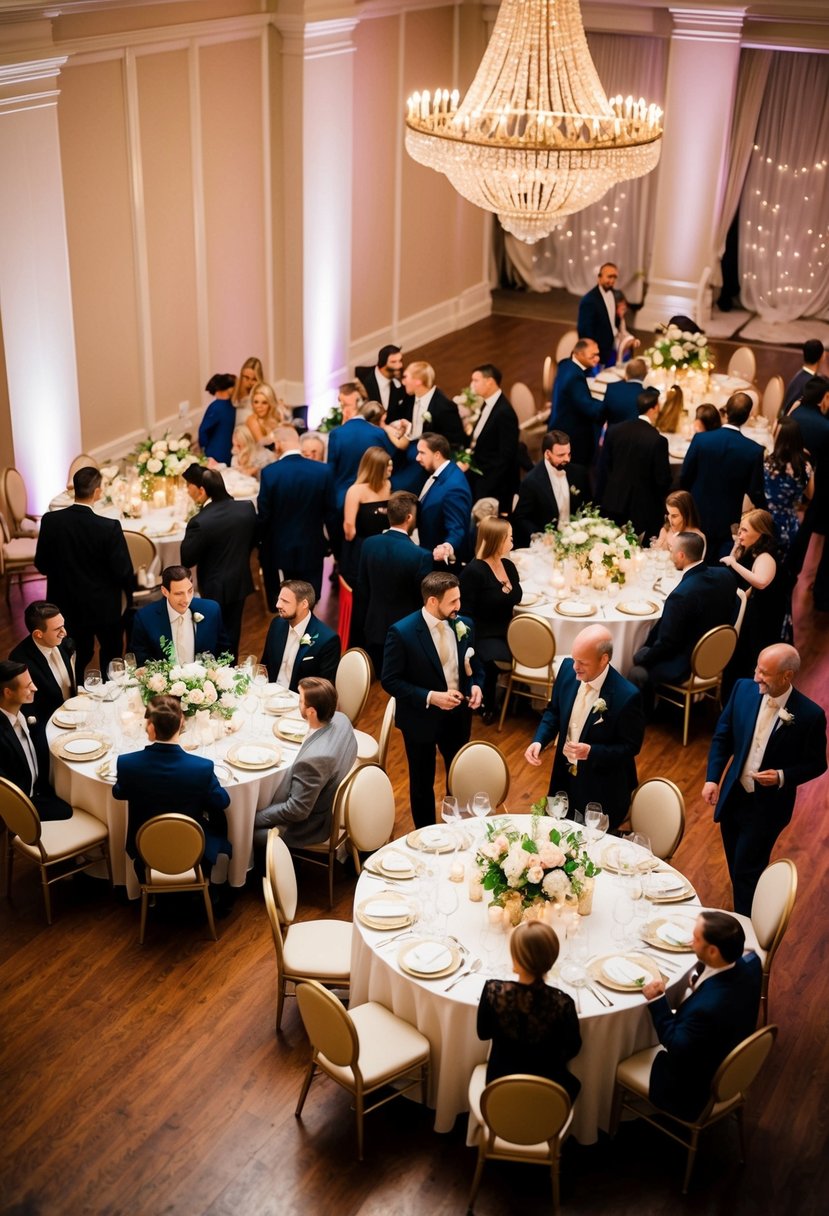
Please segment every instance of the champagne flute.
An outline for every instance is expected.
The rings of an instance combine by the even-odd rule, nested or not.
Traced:
[[[134,652],[127,652],[124,657],[125,668],[129,680],[132,680],[137,669],[137,660]]]
[[[435,903],[435,910],[442,919],[442,937],[446,939],[448,932],[448,918],[458,910],[459,902],[457,886],[447,880],[438,880]]]
[[[484,790],[474,793],[470,808],[474,816],[478,818],[481,823],[482,830],[481,837],[482,842],[486,839],[486,830],[482,820],[491,812],[491,804],[489,796]]]

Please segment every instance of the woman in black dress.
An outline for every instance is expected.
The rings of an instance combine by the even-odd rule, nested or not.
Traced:
[[[545,977],[556,961],[559,949],[558,938],[549,926],[539,921],[528,921],[517,926],[510,939],[512,963],[518,981],[487,980],[478,1008],[477,1031],[479,1039],[492,1041],[486,1074],[487,1083],[500,1077],[518,1073],[545,1077],[561,1085],[574,1101],[581,1088],[581,1082],[568,1071],[567,1064],[582,1048],[577,1014],[573,1000],[562,991],[546,984]]]
[[[359,566],[360,552],[364,538],[382,533],[388,528],[387,509],[391,488],[390,479],[392,464],[388,451],[378,446],[367,448],[360,461],[355,482],[348,488],[344,502],[343,529],[345,541],[341,551],[339,567],[341,576],[352,588],[355,584]]]
[[[759,653],[768,646],[780,641],[791,590],[791,579],[779,558],[779,548],[773,521],[769,511],[753,509],[742,516],[732,554],[720,559],[735,575],[739,587],[750,592],[735,653],[726,670],[723,682],[723,693],[728,696],[737,678],[752,678]]]
[[[475,644],[477,653],[485,668],[483,695],[483,720],[488,723],[495,719],[495,695],[498,672],[496,661],[511,662],[511,657],[505,636],[515,605],[521,601],[522,592],[516,567],[506,556],[513,548],[512,526],[503,518],[486,518],[478,526],[476,556],[460,574],[461,612],[471,617],[475,625]]]

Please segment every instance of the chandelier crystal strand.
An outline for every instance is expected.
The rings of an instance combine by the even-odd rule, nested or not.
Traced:
[[[504,229],[530,244],[549,234],[560,220],[599,199],[614,184],[647,174],[659,163],[662,110],[640,99],[607,98],[589,53],[578,0],[502,0],[493,33],[470,89],[460,104],[458,91],[417,92],[408,99],[406,148],[414,160],[446,175],[456,190],[475,205],[496,213]]]

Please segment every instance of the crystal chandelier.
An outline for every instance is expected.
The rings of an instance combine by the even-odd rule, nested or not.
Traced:
[[[415,93],[408,101],[406,148],[414,160],[446,175],[456,190],[475,205],[496,213],[504,229],[530,244],[548,234],[560,220],[599,199],[613,184],[648,174],[657,164],[660,152],[662,110],[639,99],[607,98],[591,58],[584,32],[578,0],[502,0],[493,33],[472,85],[460,106],[458,92]]]

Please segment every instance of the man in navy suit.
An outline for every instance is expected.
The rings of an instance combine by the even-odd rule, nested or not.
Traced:
[[[417,460],[428,476],[420,493],[417,529],[419,546],[431,552],[435,562],[464,560],[468,553],[472,503],[472,496],[466,479],[458,466],[450,461],[450,446],[444,436],[426,432],[417,443]]]
[[[551,431],[544,435],[542,442],[542,458],[522,481],[516,506],[512,516],[512,521],[515,545],[520,548],[529,545],[532,533],[544,531],[548,524],[558,526],[569,522],[571,516],[585,506],[590,499],[587,471],[583,466],[571,464],[571,448],[569,436],[561,431]]]
[[[402,382],[407,394],[408,405],[400,411],[400,418],[411,425],[408,433],[409,445],[405,452],[398,452],[395,461],[395,471],[391,477],[394,490],[406,490],[419,494],[427,476],[416,460],[417,442],[425,431],[444,435],[453,450],[466,446],[466,438],[457,405],[436,387],[434,369],[426,361],[411,362],[403,372]]]
[[[377,401],[383,406],[387,413],[387,422],[391,423],[411,416],[411,404],[410,393],[400,381],[403,368],[403,357],[399,346],[388,344],[379,349],[376,367],[355,367],[355,375],[365,389],[368,400]]]
[[[604,626],[592,625],[581,631],[573,642],[572,657],[564,660],[554,685],[552,697],[543,715],[533,741],[525,752],[526,762],[540,767],[542,749],[558,738],[549,789],[551,793],[566,791],[574,815],[582,816],[588,801],[598,801],[609,818],[611,829],[617,828],[627,813],[631,794],[637,784],[635,757],[640,751],[644,736],[645,723],[639,691],[610,666],[613,646],[611,634]]]
[[[579,304],[577,326],[579,339],[589,338],[598,345],[600,361],[603,366],[609,366],[614,360],[614,342],[618,327],[617,308],[617,301],[614,289],[618,278],[618,268],[612,263],[605,263],[599,268],[597,285],[582,297]]]
[[[31,799],[42,820],[71,819],[73,809],[55,794],[49,782],[49,753],[44,730],[39,729],[37,719],[29,713],[37,690],[25,664],[11,660],[0,661],[0,776],[10,781]]]
[[[704,540],[697,532],[683,532],[676,537],[671,554],[674,567],[681,572],[681,580],[665,600],[661,618],[652,627],[644,644],[634,655],[634,664],[627,677],[641,692],[647,709],[652,705],[654,687],[661,683],[683,681],[691,675],[691,658],[694,647],[701,637],[716,626],[733,623],[738,609],[735,580],[731,572],[723,568],[705,566],[703,562]]]
[[[623,422],[636,420],[642,412],[639,403],[639,397],[644,388],[644,378],[648,370],[647,362],[639,356],[630,360],[626,366],[625,379],[609,384],[605,393],[604,406],[608,427]]]
[[[803,345],[803,366],[790,381],[786,388],[780,412],[781,416],[787,414],[795,403],[799,401],[806,386],[810,380],[819,374],[819,367],[824,354],[824,349],[822,341],[817,339],[809,339]]]
[[[230,853],[225,812],[231,799],[219,783],[211,760],[190,755],[178,744],[184,718],[179,698],[161,694],[148,700],[145,712],[146,731],[150,745],[139,751],[119,756],[117,763],[117,779],[112,791],[113,798],[129,802],[125,851],[134,862],[138,881],[144,881],[144,866],[136,848],[136,836],[140,827],[151,818],[164,813],[186,814],[202,826],[206,837],[205,862],[214,863],[219,852]]]
[[[329,465],[302,456],[297,432],[291,426],[277,429],[274,448],[280,452],[279,459],[262,470],[258,503],[261,560],[269,608],[275,605],[281,582],[287,579],[297,579],[311,583],[317,598],[321,593],[324,559],[330,543],[324,529],[331,520],[333,481]]]
[[[693,1120],[701,1113],[709,1098],[712,1078],[727,1055],[756,1029],[763,975],[757,954],[743,955],[745,936],[742,925],[734,917],[720,911],[703,911],[697,918],[693,933],[693,946],[698,962],[690,977],[689,988],[674,1011],[667,1002],[664,980],[651,980],[642,987],[643,996],[650,1002],[649,1012],[663,1050],[656,1053],[651,1067],[649,1097],[656,1105],[683,1120]]]
[[[140,667],[150,659],[160,660],[166,657],[161,643],[173,641],[176,661],[181,664],[192,662],[197,654],[208,653],[218,656],[226,650],[226,640],[219,605],[212,600],[195,597],[190,568],[178,565],[167,567],[162,573],[162,600],[147,605],[136,613],[133,623],[131,646]]]
[[[706,782],[701,797],[715,809],[714,820],[719,823],[734,894],[734,911],[749,916],[755,887],[770,858],[775,841],[792,817],[798,786],[823,774],[827,770],[825,710],[795,689],[792,682],[800,667],[800,657],[795,648],[780,642],[760,652],[753,680],[738,680],[720,718],[709,751]],[[720,781],[730,759],[730,765],[720,788]]]
[[[497,498],[501,514],[509,514],[512,510],[514,495],[518,488],[519,476],[518,460],[519,428],[517,416],[510,403],[500,389],[502,372],[492,364],[483,364],[472,371],[470,385],[472,390],[485,401],[471,434],[469,448],[481,473],[475,473],[469,470],[467,476],[475,502],[486,497]]]
[[[639,394],[639,417],[633,421],[623,422],[608,428],[600,458],[596,489],[603,513],[621,526],[630,521],[636,533],[648,538],[658,534],[663,521],[665,508],[664,499],[670,490],[672,480],[667,439],[655,427],[660,408],[658,390],[650,389]]]
[[[458,615],[461,604],[458,579],[452,574],[438,572],[427,575],[422,584],[423,608],[391,626],[387,636],[382,673],[382,688],[396,699],[395,722],[402,732],[408,761],[411,811],[416,827],[421,828],[435,823],[435,797],[436,747],[442,753],[447,775],[453,758],[470,737],[471,711],[481,706],[484,669],[473,650],[473,622]]]
[[[740,433],[740,427],[747,421],[754,403],[746,393],[736,392],[726,402],[727,423],[716,430],[695,434],[682,465],[680,487],[691,492],[700,516],[701,526],[707,541],[706,561],[712,565],[732,551],[731,525],[738,523],[742,515],[744,497],[748,496],[755,508],[766,508],[763,468],[764,448]]]
[[[301,580],[286,580],[281,586],[276,606],[277,614],[269,627],[261,662],[267,666],[269,680],[297,692],[299,679],[308,676],[318,676],[334,682],[341,651],[341,643],[338,635],[312,613],[316,600],[313,586]]]
[[[68,697],[77,693],[74,658],[74,643],[67,635],[63,616],[58,606],[43,600],[36,600],[26,606],[24,620],[29,633],[11,652],[9,658],[25,665],[37,686],[31,710],[37,719],[39,729],[44,729],[49,719]]]
[[[361,550],[353,613],[362,623],[366,648],[377,672],[381,672],[386,635],[391,625],[415,611],[421,602],[421,583],[432,568],[432,555],[412,542],[411,535],[415,527],[418,501],[414,494],[396,490],[389,498],[387,513],[389,528],[384,533],[365,539]]]
[[[342,514],[346,492],[355,481],[360,461],[368,448],[375,446],[384,447],[393,457],[398,451],[391,443],[382,428],[371,423],[358,414],[359,405],[358,394],[354,393],[349,397],[342,397],[342,424],[330,431],[328,441],[328,459],[333,485],[333,499],[341,529]]]
[[[558,366],[552,397],[552,408],[548,424],[549,429],[561,430],[570,436],[572,457],[575,462],[589,468],[594,458],[599,431],[604,419],[604,404],[593,397],[588,386],[588,372],[599,363],[599,350],[593,339],[580,339],[575,345],[571,358],[561,362]]]

